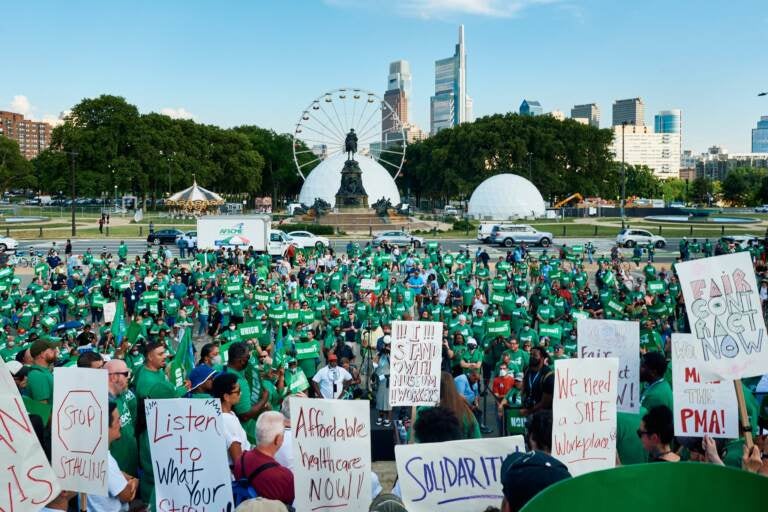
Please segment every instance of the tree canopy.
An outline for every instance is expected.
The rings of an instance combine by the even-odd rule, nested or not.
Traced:
[[[17,142],[8,138],[0,136],[0,189],[5,190],[12,187],[19,188],[35,187],[37,183],[33,170],[32,164],[23,157]]]

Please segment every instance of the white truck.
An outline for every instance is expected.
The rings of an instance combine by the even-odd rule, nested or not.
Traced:
[[[199,250],[240,247],[246,249],[251,246],[255,251],[262,253],[266,252],[273,257],[283,257],[291,243],[290,237],[281,231],[271,229],[271,217],[267,215],[223,215],[221,216],[208,216],[200,217],[197,222],[197,245]]]

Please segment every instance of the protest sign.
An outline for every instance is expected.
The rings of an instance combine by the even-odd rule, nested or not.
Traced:
[[[762,315],[761,302],[749,251],[694,260],[676,265],[691,330],[701,347],[703,361],[699,368],[703,380],[733,380],[745,377],[759,376],[768,373],[768,347],[765,322]]]
[[[116,312],[116,302],[108,302],[103,305],[104,322],[109,323],[113,322]]]
[[[0,473],[0,509],[7,511],[22,512],[34,512],[40,509],[59,494],[60,490],[58,481],[39,442],[26,410],[25,404],[9,371],[0,357],[0,434],[0,459],[2,466]]]
[[[260,322],[248,322],[246,323],[241,323],[238,328],[240,337],[244,340],[249,340],[258,336],[262,331]]]
[[[391,406],[424,405],[436,405],[440,398],[440,381],[442,350],[442,336],[443,324],[439,322],[395,321],[392,324],[391,338],[389,401]]]
[[[498,337],[498,336],[509,337],[511,334],[511,330],[509,321],[499,321],[497,322],[490,322],[486,324],[486,331],[489,336]]]
[[[615,466],[617,417],[616,400],[617,375],[619,366],[618,357],[593,359],[564,359],[558,361],[555,370],[553,409],[552,450],[551,454],[567,465],[572,475],[576,476],[593,471],[611,468]]]
[[[103,496],[107,496],[108,486],[108,372],[101,369],[62,367],[54,371],[53,407],[51,428],[52,458],[52,467],[63,489]]]
[[[672,346],[673,401],[674,409],[675,436],[700,437],[707,435],[711,437],[730,438],[740,438],[738,428],[738,409],[736,392],[732,381],[708,382],[702,379],[699,367],[703,361],[702,349],[694,335],[687,333],[673,333]]]
[[[176,399],[158,400],[146,399],[145,406],[149,442],[155,482],[155,511],[200,511],[204,510],[225,511],[234,509],[231,481],[220,401],[216,399]]]
[[[619,364],[617,394],[617,406],[619,411],[637,413],[640,405],[639,374],[640,359],[639,352],[639,322],[609,320],[579,319],[577,324],[578,338],[578,358],[594,358],[615,357],[619,358]]]
[[[363,290],[375,290],[376,284],[376,280],[374,279],[361,279],[360,282],[360,289]]]
[[[290,404],[293,445],[296,462],[293,467],[295,491],[294,508],[300,511],[327,510],[342,510],[354,512],[367,512],[371,501],[371,450],[369,402],[365,400],[346,401],[342,400],[291,398]]]
[[[467,510],[482,510],[489,506],[498,506],[503,499],[502,486],[500,480],[502,463],[509,454],[526,449],[522,435],[497,438],[475,439],[436,443],[401,445],[395,446],[397,473],[403,500],[409,512],[463,512]]]

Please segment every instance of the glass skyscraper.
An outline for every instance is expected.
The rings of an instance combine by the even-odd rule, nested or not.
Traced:
[[[464,28],[462,24],[459,29],[459,40],[456,46],[455,54],[451,57],[435,61],[435,92],[430,101],[430,130],[433,135],[443,129],[451,127],[467,121],[471,121],[467,106],[469,100],[466,90],[466,54],[464,44]]]
[[[761,116],[761,118],[758,122],[756,128],[752,129],[752,153],[768,153],[768,116]]]
[[[681,134],[681,109],[674,109],[672,110],[660,111],[654,118],[654,129],[655,133],[672,133]]]
[[[529,116],[538,116],[543,115],[543,108],[539,101],[534,100],[530,100],[524,99],[520,106],[519,113],[520,115]]]

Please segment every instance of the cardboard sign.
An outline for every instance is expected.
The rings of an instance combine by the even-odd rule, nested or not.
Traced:
[[[577,324],[578,338],[578,358],[592,358],[615,357],[619,358],[619,367],[617,393],[617,406],[619,411],[637,413],[640,406],[640,394],[639,371],[640,362],[639,347],[639,322],[586,319],[579,319]]]
[[[694,260],[676,265],[691,330],[700,346],[703,359],[700,369],[702,379],[707,381],[720,379],[729,380],[762,375],[768,372],[768,343],[759,294],[750,254],[745,252],[731,254]]]
[[[399,445],[395,446],[396,463],[402,497],[409,512],[464,512],[468,510],[483,510],[489,506],[498,506],[503,498],[500,476],[502,463],[509,454],[519,451],[525,451],[524,436],[511,436],[507,437],[464,440],[438,443]]]
[[[256,337],[261,334],[262,328],[260,322],[249,322],[247,323],[241,323],[239,326],[239,333],[240,337],[244,340],[248,340]]]
[[[108,372],[101,369],[62,367],[54,371],[53,407],[51,428],[52,450],[52,465],[63,489],[103,496],[107,496],[108,486]]]
[[[113,322],[116,312],[116,302],[108,302],[103,305],[104,322],[109,323]]]
[[[148,433],[155,485],[155,510],[161,511],[184,510],[191,511],[200,510],[226,511],[234,508],[231,481],[220,401],[216,399],[174,399],[160,400],[146,399],[145,405]]]
[[[371,450],[369,402],[365,400],[354,401],[321,399],[291,398],[290,405],[295,462],[293,467],[295,491],[294,508],[300,511],[327,510],[341,510],[355,512],[367,512],[371,501]]]
[[[376,286],[376,280],[374,279],[361,279],[360,282],[360,289],[363,290],[375,290]]]
[[[706,382],[702,379],[699,367],[703,360],[702,350],[694,335],[686,333],[673,333],[672,346],[672,363],[674,420],[675,436],[702,437],[706,435],[715,438],[740,438],[738,427],[738,405],[733,381]]]
[[[617,417],[616,404],[616,392],[618,377],[619,359],[614,357],[595,359],[564,359],[556,362],[553,407],[552,455],[567,465],[571,474],[577,476],[588,472],[611,468],[615,466]]]
[[[443,322],[393,321],[391,334],[392,340],[390,363],[389,401],[391,406],[422,405],[436,405],[440,398],[440,383]]]
[[[511,329],[509,321],[501,321],[497,322],[490,322],[486,325],[487,335],[495,337],[502,336],[507,337],[511,336]]]
[[[61,490],[57,479],[39,442],[26,410],[24,402],[6,365],[0,357],[0,434],[0,458],[2,465],[0,472],[0,508],[6,511],[23,512],[34,512],[44,507],[47,503],[58,495]]]

